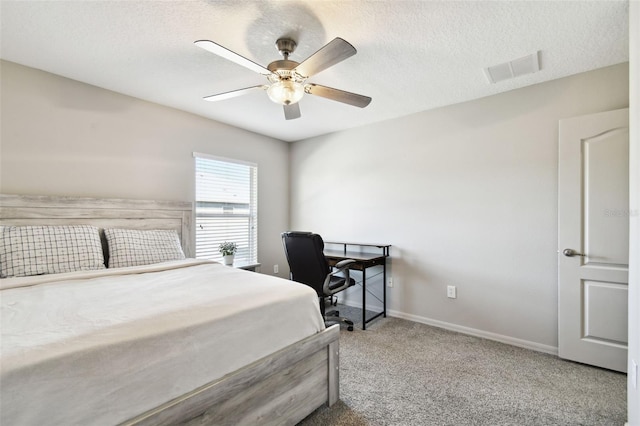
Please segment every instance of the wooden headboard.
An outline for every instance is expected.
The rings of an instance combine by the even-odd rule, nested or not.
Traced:
[[[60,225],[83,224],[92,225],[102,229],[107,228],[117,228],[149,230],[154,229],[167,229],[176,230],[180,236],[184,252],[187,257],[194,257],[193,203],[187,202],[159,201],[143,200],[82,198],[50,196],[10,195],[0,194],[0,225]]]

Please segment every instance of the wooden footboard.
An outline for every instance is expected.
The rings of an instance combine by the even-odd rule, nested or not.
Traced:
[[[200,425],[234,425],[243,424],[276,425],[294,425],[323,404],[333,405],[339,399],[339,325],[334,325],[321,332],[302,340],[223,377],[132,419],[122,425],[173,425],[186,423],[191,426]]]

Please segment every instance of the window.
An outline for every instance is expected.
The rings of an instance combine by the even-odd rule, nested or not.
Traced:
[[[257,263],[257,165],[230,159],[215,157],[194,152],[196,181],[195,209],[196,215],[196,257],[211,260],[222,261],[222,256],[219,252],[219,245],[224,242],[235,242],[237,246],[235,261]]]

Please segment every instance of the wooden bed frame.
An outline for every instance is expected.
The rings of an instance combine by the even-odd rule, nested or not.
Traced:
[[[335,325],[293,344],[223,377],[215,379],[203,386],[127,421],[122,425],[173,425],[187,422],[191,425],[251,424],[270,425],[296,424],[323,404],[333,405],[339,398],[339,326]],[[179,232],[186,257],[194,257],[193,203],[184,202],[39,196],[0,195],[0,225],[54,225],[87,224],[103,228],[156,229],[173,229]]]

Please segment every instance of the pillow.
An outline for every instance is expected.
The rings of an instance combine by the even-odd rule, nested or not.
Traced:
[[[151,264],[174,260],[180,260],[185,258],[177,232],[173,230],[142,230],[120,229],[105,229],[105,234],[109,249],[108,267],[112,268],[134,266]]]
[[[72,225],[68,226],[0,226],[0,278],[18,277],[88,270],[105,269],[104,257],[98,228],[86,225]]]

